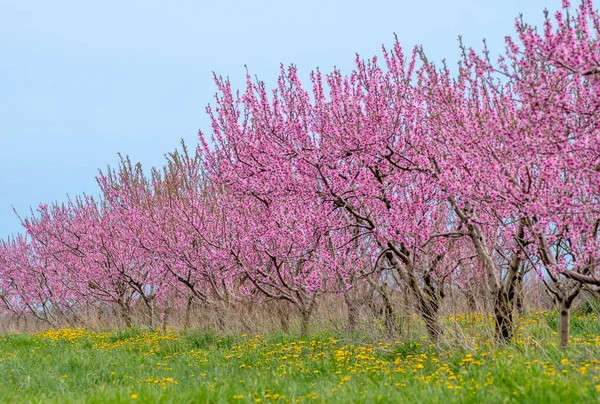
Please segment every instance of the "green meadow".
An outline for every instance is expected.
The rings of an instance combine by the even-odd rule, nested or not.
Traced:
[[[450,329],[469,329],[469,337],[448,337],[435,346],[423,338],[371,341],[363,336],[316,330],[307,338],[281,334],[255,335],[229,335],[200,330],[156,330],[132,329],[103,332],[80,329],[49,330],[35,334],[7,334],[0,337],[0,401],[11,403],[288,403],[400,403],[405,402],[448,403],[600,403],[600,330],[598,314],[575,313],[572,320],[572,348],[563,351],[556,347],[555,312],[528,313],[518,320],[518,333],[511,344],[501,346],[489,339],[483,331],[491,320],[480,315],[451,317],[444,320]]]

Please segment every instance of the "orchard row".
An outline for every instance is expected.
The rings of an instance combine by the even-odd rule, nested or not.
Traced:
[[[320,297],[331,292],[345,297],[351,325],[356,304],[353,292],[363,284],[375,288],[392,311],[388,288],[406,288],[433,342],[440,338],[439,310],[448,287],[483,285],[493,300],[496,335],[499,340],[512,339],[514,302],[525,277],[540,277],[560,309],[560,344],[568,345],[570,307],[582,288],[597,291],[600,279],[600,17],[590,0],[575,7],[564,0],[562,10],[548,17],[539,30],[517,19],[515,38],[506,37],[506,49],[497,60],[461,45],[462,57],[456,69],[434,65],[419,47],[405,54],[397,40],[380,58],[358,59],[351,73],[313,71],[309,85],[302,84],[295,66],[283,67],[274,90],[248,75],[244,92],[233,91],[229,81],[215,75],[217,90],[215,105],[206,109],[212,121],[212,135],[201,133],[199,146],[190,153],[185,147],[169,155],[165,167],[147,173],[124,158],[118,168],[99,173],[100,197],[81,196],[64,203],[42,205],[22,222],[26,232],[0,244],[0,295],[3,313],[30,313],[50,322],[57,316],[76,316],[99,304],[115,307],[129,324],[131,307],[140,302],[152,313],[166,307],[271,300],[286,300],[300,311],[304,333]]]

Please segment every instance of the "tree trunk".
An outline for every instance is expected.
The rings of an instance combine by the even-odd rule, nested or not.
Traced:
[[[419,308],[422,317],[425,323],[429,338],[433,344],[437,344],[438,340],[442,333],[442,330],[438,320],[438,314],[440,302],[444,295],[443,288],[436,288],[431,277],[427,273],[424,277],[424,287],[421,294],[420,292],[418,295],[420,301]]]
[[[130,307],[127,306],[124,302],[120,301],[119,300],[118,305],[121,319],[124,324],[126,328],[131,328],[133,324],[133,323],[130,311]]]
[[[574,300],[578,296],[581,289],[581,283],[569,279],[559,278],[555,281],[554,286],[546,285],[554,297],[558,307],[559,312],[558,321],[559,345],[561,349],[565,349],[569,347],[570,321],[570,310]]]
[[[390,295],[388,292],[387,285],[383,284],[379,289],[384,305],[384,325],[386,333],[388,337],[392,338],[396,335],[397,329],[396,325],[395,312],[391,300]]]
[[[304,337],[303,338],[308,336],[309,326],[310,315],[311,315],[310,311],[303,309],[301,309],[301,320],[300,329],[301,337]]]
[[[561,299],[559,302],[559,333],[560,343],[559,345],[561,349],[565,349],[569,347],[570,321],[570,304],[568,304],[567,299]]]
[[[254,304],[251,300],[245,304],[240,304],[234,303],[236,308],[235,311],[241,314],[241,321],[243,329],[246,333],[250,333],[254,328],[253,314],[254,312]]]
[[[468,285],[466,290],[465,291],[467,306],[470,314],[475,313],[477,310],[477,306],[475,297],[474,293],[471,288],[471,285]]]
[[[225,317],[226,319],[225,307],[223,307],[222,302],[217,301],[215,305],[215,309],[216,315],[217,316],[216,321],[217,329],[222,332],[226,330],[226,326]]]
[[[494,309],[496,338],[502,342],[507,342],[511,340],[513,335],[513,303],[509,297],[502,288],[499,289],[495,297],[495,305]]]
[[[126,328],[131,328],[133,325],[133,323],[129,307],[125,307],[122,312],[123,318]]]
[[[517,294],[516,299],[516,308],[517,312],[519,315],[523,315],[525,313],[524,300],[523,292],[522,290]]]
[[[155,302],[154,296],[150,295],[142,295],[142,298],[146,307],[148,311],[148,321],[150,329],[154,329],[155,325],[155,306],[154,302]]]
[[[153,329],[155,328],[155,306],[154,299],[152,299],[148,307],[149,313],[149,318],[150,328]]]
[[[422,318],[426,326],[427,331],[430,341],[435,345],[438,341],[438,340],[442,333],[441,327],[438,321],[437,311],[432,311],[431,308],[422,308],[419,310]],[[428,303],[423,303],[426,305]]]
[[[443,255],[438,255],[431,263],[431,268],[428,266],[423,277],[423,284],[420,284],[417,277],[413,259],[410,254],[402,244],[398,250],[394,250],[396,253],[388,252],[387,257],[388,261],[396,270],[418,302],[417,308],[421,317],[425,323],[427,331],[431,341],[435,344],[437,342],[442,330],[438,322],[437,314],[440,300],[443,299],[443,289],[438,289],[428,271],[433,270]],[[391,243],[387,243],[392,250],[394,247]]]
[[[97,309],[97,314],[96,318],[99,327],[103,327],[103,310],[101,305],[99,305]]]
[[[411,332],[412,332],[411,309],[410,292],[407,286],[404,284],[403,290],[404,298],[404,302],[402,316],[403,318],[399,330],[401,335],[405,335],[408,340],[412,339]]]
[[[519,315],[523,314],[525,309],[524,306],[524,286],[523,279],[524,273],[520,272],[517,276],[515,282],[515,303],[516,311]]]
[[[347,323],[347,332],[351,333],[355,332],[358,324],[358,320],[359,308],[356,299],[352,290],[349,290],[344,293],[344,297],[348,312]]]
[[[285,334],[289,334],[290,329],[289,328],[289,312],[285,310],[283,301],[278,301],[280,302],[275,302],[277,309],[278,317],[279,315],[280,325],[282,330]]]
[[[164,309],[162,315],[162,324],[161,326],[163,333],[166,333],[167,329],[168,318],[170,313],[170,309],[168,307]]]
[[[309,297],[307,304],[303,304],[299,305],[301,316],[301,336],[304,337],[308,336],[309,326],[309,321],[315,308],[317,299],[317,294],[315,293]]]
[[[395,318],[395,312],[392,304],[390,295],[388,291],[387,284],[379,285],[373,280],[369,276],[366,279],[376,292],[381,296],[384,305],[383,309],[384,325],[387,336],[391,338],[395,336],[397,330]],[[380,310],[376,310],[376,316],[382,315]]]
[[[185,315],[184,322],[184,329],[188,329],[190,326],[191,316],[193,301],[193,294],[190,293],[187,300]]]
[[[476,252],[482,263],[487,275],[490,290],[495,299],[494,306],[495,326],[496,336],[497,340],[505,342],[511,340],[513,335],[513,331],[514,285],[522,260],[517,252],[513,252],[509,265],[509,276],[505,283],[499,276],[500,271],[493,257],[493,251],[488,248],[483,231],[473,220],[477,218],[473,214],[472,206],[465,206],[465,210],[461,209],[451,196],[449,200],[458,216],[467,226],[471,240]],[[524,228],[524,223],[520,221],[518,230],[515,234],[516,238],[523,244]]]
[[[385,328],[386,332],[389,337],[395,337],[397,329],[396,325],[395,316],[394,310],[390,300],[386,297],[384,300],[385,304],[384,311],[385,309],[384,318]]]

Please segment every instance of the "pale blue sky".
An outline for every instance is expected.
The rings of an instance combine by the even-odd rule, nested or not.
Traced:
[[[211,71],[230,77],[235,85],[243,84],[244,64],[262,79],[272,83],[276,77],[280,63],[295,63],[304,77],[316,66],[327,72],[335,65],[346,71],[351,69],[356,51],[366,58],[379,53],[382,44],[392,45],[394,31],[407,50],[421,43],[431,59],[457,61],[457,35],[462,34],[466,44],[480,47],[482,38],[487,38],[495,55],[503,48],[503,36],[514,33],[513,19],[522,11],[527,20],[539,24],[546,6],[552,11],[561,5],[559,0],[542,0],[362,1],[244,1],[70,0],[0,0],[0,239],[21,230],[19,221],[12,211],[11,204],[23,215],[40,203],[66,199],[66,194],[98,193],[94,177],[98,169],[117,162],[117,152],[127,154],[147,167],[162,164],[164,154],[178,145],[182,137],[190,144],[197,144],[197,129],[210,130],[204,107],[210,102],[215,91]]]

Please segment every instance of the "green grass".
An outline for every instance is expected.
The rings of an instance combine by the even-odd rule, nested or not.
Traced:
[[[549,326],[555,319],[552,314],[535,313],[520,319],[514,343],[504,346],[493,345],[487,337],[477,335],[478,328],[486,328],[487,319],[462,317],[445,320],[450,324],[468,329],[472,338],[468,343],[450,338],[440,347],[433,347],[424,339],[369,343],[358,335],[351,337],[322,332],[305,339],[277,334],[261,335],[222,335],[201,331],[164,333],[138,329],[99,333],[82,330],[61,330],[32,335],[21,334],[0,336],[0,402],[68,403],[73,402],[105,403],[110,402],[211,403],[223,402],[242,403],[290,402],[391,403],[401,402],[464,403],[528,402],[533,403],[600,403],[600,332],[597,315],[593,314],[574,315],[573,348],[561,351],[555,347],[556,337]]]

